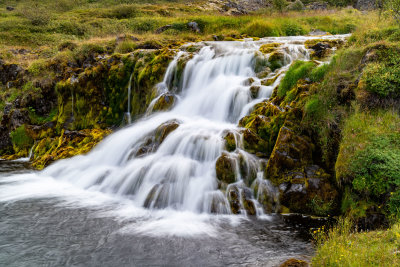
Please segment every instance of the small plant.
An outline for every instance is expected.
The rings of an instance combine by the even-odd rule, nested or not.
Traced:
[[[261,20],[255,20],[248,25],[243,32],[244,33],[250,35],[248,36],[258,37],[263,38],[261,37],[279,36],[278,30],[275,26],[275,25],[269,22]]]
[[[25,127],[25,125],[23,125],[17,128],[10,134],[13,145],[15,150],[18,152],[22,150],[27,150],[31,147],[33,143],[33,139],[27,134]]]

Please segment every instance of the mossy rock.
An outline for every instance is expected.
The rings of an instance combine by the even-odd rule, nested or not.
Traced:
[[[236,181],[235,168],[234,163],[234,159],[229,156],[228,154],[224,153],[217,159],[216,164],[216,171],[217,179],[222,182],[226,184],[230,184],[235,182]]]
[[[236,141],[235,134],[232,132],[227,132],[224,137],[225,141],[225,147],[227,150],[227,151],[231,152],[235,150],[236,150]]]
[[[172,108],[175,102],[176,102],[176,96],[170,93],[163,93],[165,94],[161,95],[154,105],[152,110],[154,111],[152,112],[162,111],[166,111]]]
[[[157,143],[161,144],[169,134],[175,130],[179,127],[180,123],[178,120],[171,120],[162,124],[158,127],[157,128],[155,132],[155,139]]]
[[[271,53],[268,59],[270,69],[273,71],[274,71],[277,69],[282,68],[285,64],[285,54],[281,51],[276,51],[272,53]]]
[[[264,44],[260,47],[259,51],[263,53],[264,54],[269,54],[276,51],[279,46],[281,46],[281,44],[279,43],[267,43],[269,44]]]

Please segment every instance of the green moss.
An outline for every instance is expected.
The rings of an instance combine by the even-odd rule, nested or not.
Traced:
[[[28,135],[24,125],[22,125],[10,133],[11,140],[15,151],[18,153],[25,153],[26,155],[33,144],[33,139]]]
[[[296,85],[299,80],[304,78],[308,76],[313,68],[316,66],[313,62],[297,61],[296,62],[292,64],[286,74],[278,88],[278,89],[277,93],[279,97],[285,97],[288,91],[289,91]]]

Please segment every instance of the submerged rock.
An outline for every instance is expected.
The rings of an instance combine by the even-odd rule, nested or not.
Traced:
[[[230,132],[227,132],[224,137],[225,141],[225,146],[227,150],[227,151],[231,152],[235,150],[236,148],[236,139],[234,133]]]

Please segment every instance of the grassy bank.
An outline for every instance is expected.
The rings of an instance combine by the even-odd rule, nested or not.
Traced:
[[[299,35],[305,34],[314,29],[319,29],[333,34],[353,32],[365,17],[359,12],[352,9],[345,10],[311,11],[280,13],[274,13],[267,9],[263,9],[251,14],[243,16],[231,16],[223,13],[205,1],[117,1],[100,0],[96,1],[78,0],[71,1],[67,0],[59,1],[42,0],[38,1],[0,1],[0,51],[3,58],[10,61],[30,60],[40,57],[52,57],[62,48],[72,42],[76,44],[87,43],[97,43],[112,47],[117,51],[129,51],[149,41],[158,42],[162,45],[170,43],[203,40],[211,40],[215,38],[230,40],[247,36],[257,37],[272,36]],[[11,50],[22,49],[33,49],[33,55],[29,56],[19,57]],[[115,44],[115,36],[124,34],[133,35],[138,39],[129,38],[122,44]],[[195,32],[186,24],[192,21],[196,21],[201,32]],[[157,29],[167,25],[171,25],[161,33],[156,34]],[[16,9],[10,11],[6,10],[7,5]]]

